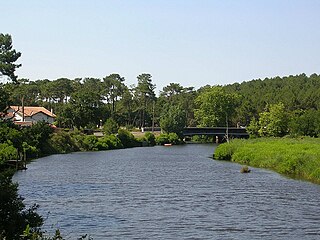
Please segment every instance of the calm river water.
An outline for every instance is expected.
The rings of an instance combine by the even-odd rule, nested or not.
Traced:
[[[51,156],[39,159],[28,165],[28,170],[17,173],[14,178],[20,185],[20,194],[24,197],[27,204],[38,203],[40,207],[38,212],[46,218],[44,227],[49,233],[58,227],[67,239],[75,239],[85,232],[95,239],[267,239],[320,239],[320,186],[311,183],[289,179],[267,170],[255,169],[249,174],[240,174],[240,165],[228,162],[216,161],[211,159],[215,146],[202,144],[188,144],[183,146],[138,148],[100,152],[90,152]]]

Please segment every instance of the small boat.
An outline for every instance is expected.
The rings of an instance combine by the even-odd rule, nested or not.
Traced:
[[[164,146],[172,146],[172,144],[170,143],[166,143],[168,144],[164,144]]]

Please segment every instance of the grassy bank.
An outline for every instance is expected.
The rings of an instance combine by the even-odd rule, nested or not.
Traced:
[[[242,164],[263,168],[267,168],[286,175],[311,181],[320,184],[320,139],[306,137],[304,138],[299,138],[295,139],[291,138],[264,138],[244,140],[235,139],[230,142],[219,145],[215,151],[214,158],[220,160],[230,160]]]

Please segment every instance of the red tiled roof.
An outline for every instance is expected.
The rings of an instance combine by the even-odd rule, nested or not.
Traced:
[[[43,107],[37,107],[29,106],[25,106],[24,108],[24,112],[25,116],[30,116],[30,117],[40,112],[41,112],[51,117],[55,118],[56,116],[56,115],[50,112],[50,111]],[[9,107],[15,111],[17,111],[22,114],[22,107],[20,106],[11,106]]]

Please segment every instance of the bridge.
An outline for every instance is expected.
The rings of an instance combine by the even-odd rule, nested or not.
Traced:
[[[228,137],[235,138],[248,138],[249,134],[246,132],[246,128],[242,128],[230,127],[229,128],[225,127],[185,127],[183,131],[183,135],[186,137],[191,137],[195,135],[218,136],[217,137],[221,138],[226,136],[228,129]]]

